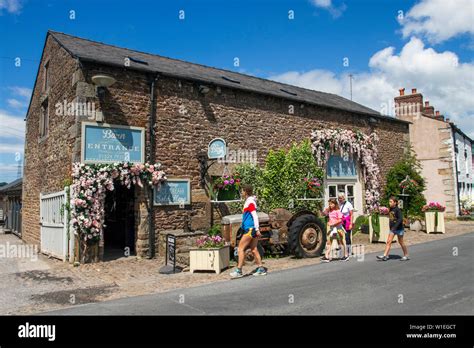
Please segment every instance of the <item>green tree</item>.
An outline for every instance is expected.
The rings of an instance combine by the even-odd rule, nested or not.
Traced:
[[[421,174],[421,164],[417,158],[412,146],[404,155],[402,159],[391,168],[387,175],[387,181],[384,195],[381,201],[382,205],[388,206],[388,201],[390,196],[399,197],[399,194],[404,193],[410,195],[405,200],[404,212],[411,216],[416,215],[420,215],[422,207],[427,203],[423,193],[426,187],[425,181]],[[413,185],[406,188],[404,192],[400,185],[400,184],[407,176],[415,181],[417,185]]]

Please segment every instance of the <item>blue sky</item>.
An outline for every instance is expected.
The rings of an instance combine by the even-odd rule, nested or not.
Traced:
[[[455,5],[467,7],[461,14],[448,1],[434,0],[409,1],[349,0],[281,0],[197,1],[187,0],[153,1],[78,1],[0,0],[0,29],[2,33],[2,44],[0,48],[0,113],[2,128],[0,135],[0,181],[11,181],[17,177],[16,163],[22,148],[23,121],[33,86],[47,30],[51,29],[94,40],[198,63],[232,70],[338,94],[348,97],[348,73],[354,74],[353,100],[382,111],[401,87],[416,87],[436,108],[456,121],[467,134],[474,136],[472,121],[474,107],[469,96],[473,90],[472,82],[463,80],[474,79],[473,51],[472,0],[458,0]],[[15,67],[15,57],[21,57],[21,67]],[[233,66],[235,56],[240,59],[240,67]],[[185,20],[179,18],[179,10],[184,10]],[[75,11],[75,19],[70,19],[70,10]],[[289,19],[289,11],[294,11],[294,19]],[[348,66],[343,64],[348,57]]]

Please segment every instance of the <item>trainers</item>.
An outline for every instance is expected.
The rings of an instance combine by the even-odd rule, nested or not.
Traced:
[[[232,272],[231,271],[230,276],[233,278],[238,278],[243,277],[243,274],[241,270],[237,268]]]
[[[345,256],[341,258],[341,261],[345,261],[343,262],[348,261],[349,261],[350,257],[349,256]]]
[[[401,261],[407,261],[411,259],[407,256],[403,256],[400,260]]]
[[[321,260],[321,262],[323,262],[327,263],[331,261],[331,259],[327,258],[324,256]]]
[[[259,276],[266,275],[267,273],[264,267],[258,267],[256,271],[252,274],[255,276]]]
[[[387,261],[388,260],[388,256],[382,255],[378,255],[376,258],[379,260],[383,261]]]

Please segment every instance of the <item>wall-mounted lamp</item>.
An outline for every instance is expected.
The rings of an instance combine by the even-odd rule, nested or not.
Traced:
[[[113,77],[106,75],[95,75],[92,77],[92,81],[96,86],[97,90],[97,94],[99,98],[104,96],[106,88],[107,88],[114,84],[116,81]]]
[[[378,122],[378,120],[376,118],[372,117],[370,117],[369,120],[368,119],[370,125],[372,125],[372,126],[377,124]]]
[[[202,85],[200,85],[198,90],[200,90],[198,91],[202,94],[206,94],[210,91],[209,87]]]

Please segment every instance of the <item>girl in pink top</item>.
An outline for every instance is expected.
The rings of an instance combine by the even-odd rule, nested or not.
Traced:
[[[339,209],[338,203],[336,199],[331,199],[327,202],[329,203],[329,208],[324,211],[325,215],[328,215],[329,219],[327,227],[327,241],[326,246],[325,255],[322,259],[323,262],[329,262],[332,260],[330,256],[331,246],[334,239],[338,241],[339,246],[344,252],[344,256],[341,261],[345,261],[349,260],[349,256],[347,251],[345,237],[345,231],[342,225],[343,218],[343,214]]]

